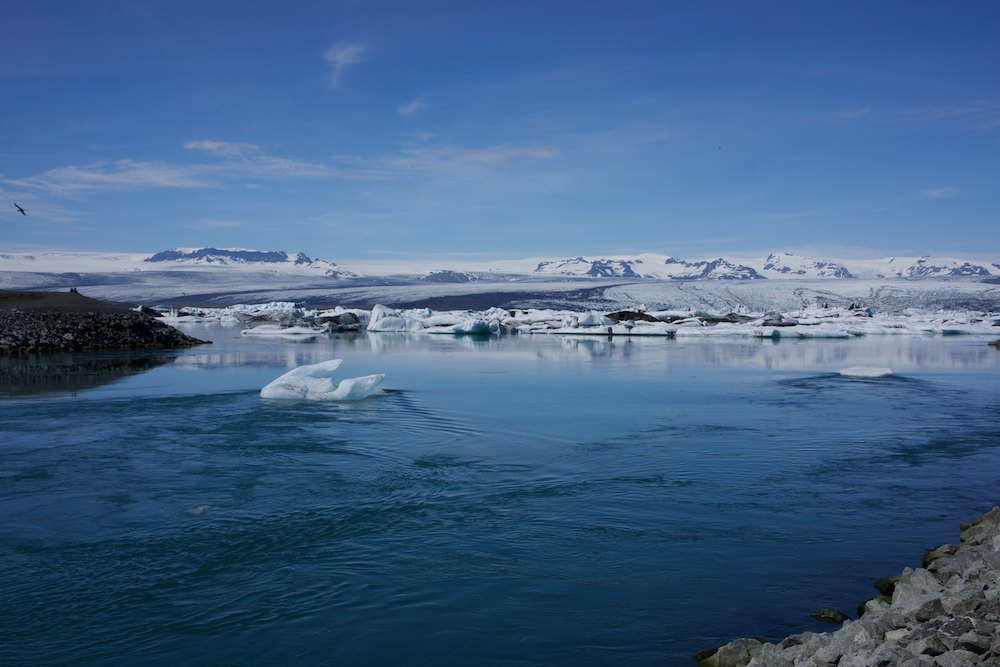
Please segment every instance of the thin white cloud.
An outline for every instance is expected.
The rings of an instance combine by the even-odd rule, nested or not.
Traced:
[[[920,193],[922,197],[936,199],[947,199],[956,197],[958,193],[958,189],[954,187],[939,187],[925,190]]]
[[[185,149],[204,152],[223,158],[224,162],[218,165],[217,169],[236,176],[242,175],[268,179],[285,179],[301,177],[327,177],[341,175],[338,169],[332,166],[312,161],[266,155],[257,144],[227,142],[215,140],[197,140],[184,143]]]
[[[80,165],[55,168],[30,177],[8,180],[9,185],[67,195],[103,190],[125,190],[149,187],[164,188],[201,188],[213,185],[205,168],[198,165],[172,165],[160,162],[139,162],[126,159],[112,162],[103,161]]]
[[[471,148],[456,146],[447,146],[415,148],[405,151],[403,155],[384,158],[382,163],[393,168],[409,171],[426,171],[457,170],[502,165],[519,160],[548,160],[556,157],[558,152],[547,146],[498,145],[480,148]]]
[[[987,130],[1000,126],[1000,99],[979,99],[962,104],[930,106],[905,112],[904,117],[912,120],[923,121],[939,121],[956,120],[961,121],[974,129]]]
[[[838,111],[833,114],[833,121],[836,123],[844,123],[851,122],[872,114],[874,110],[869,107],[863,107],[865,108],[851,109]]]
[[[188,150],[196,150],[226,157],[241,157],[246,155],[255,154],[260,152],[259,146],[254,144],[229,142],[214,140],[199,140],[195,141],[188,141],[182,146]]]
[[[267,154],[255,144],[226,142],[217,140],[194,140],[184,143],[185,150],[205,154],[207,160],[173,164],[155,161],[116,160],[54,168],[35,175],[17,179],[0,178],[0,182],[24,192],[43,192],[59,196],[80,196],[101,191],[122,191],[155,188],[189,189],[223,187],[234,184],[244,187],[259,187],[259,181],[283,181],[299,179],[383,179],[395,176],[425,174],[459,179],[468,177],[481,178],[492,174],[511,164],[549,160],[558,156],[555,150],[543,145],[502,145],[473,148],[458,146],[424,146],[382,156],[340,156],[331,162],[300,159]]]
[[[341,86],[345,72],[348,68],[361,62],[366,49],[360,42],[340,42],[330,47],[323,55],[329,66],[328,82],[331,87],[337,88]]]
[[[207,153],[218,161],[175,164],[124,159],[54,168],[33,176],[17,179],[5,179],[6,183],[17,188],[51,193],[64,196],[79,195],[97,191],[119,191],[149,188],[170,188],[187,189],[219,187],[228,182],[244,179],[285,180],[300,178],[320,178],[344,176],[338,168],[330,164],[263,154],[256,145],[207,140],[185,142],[184,147],[189,150]]]
[[[403,116],[410,116],[422,110],[425,106],[425,97],[421,95],[408,102],[397,107],[397,112]]]

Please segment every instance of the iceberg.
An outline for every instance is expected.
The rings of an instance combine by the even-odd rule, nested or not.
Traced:
[[[246,336],[279,337],[313,337],[322,335],[328,332],[325,328],[317,328],[305,326],[297,326],[285,327],[278,325],[269,325],[265,324],[241,331],[241,335]]]
[[[891,368],[885,368],[862,366],[856,366],[839,370],[838,374],[846,377],[869,378],[879,378],[891,376],[895,373]]]
[[[272,399],[321,401],[352,401],[361,400],[370,396],[382,393],[379,387],[385,376],[383,373],[354,378],[346,378],[335,384],[333,374],[342,363],[343,359],[335,359],[319,363],[300,366],[279,377],[264,387],[260,392],[261,398]]]

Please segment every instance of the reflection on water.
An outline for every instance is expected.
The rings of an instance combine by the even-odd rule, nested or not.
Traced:
[[[97,354],[64,353],[60,354],[36,355],[28,357],[0,357],[0,397],[20,397],[56,393],[75,393],[113,383],[123,378],[141,373],[169,363],[176,358],[176,354],[163,354],[114,352]]]
[[[930,336],[872,336],[847,339],[814,339],[808,340],[733,338],[687,339],[528,335],[501,338],[398,333],[348,333],[313,340],[307,345],[274,340],[246,339],[221,326],[201,325],[192,334],[215,341],[216,346],[187,350],[174,364],[200,368],[281,364],[289,367],[321,361],[347,353],[422,358],[487,353],[516,358],[533,358],[545,363],[640,364],[645,367],[695,366],[774,371],[835,371],[848,366],[891,367],[894,371],[1000,368],[1000,354],[981,336],[950,338]]]

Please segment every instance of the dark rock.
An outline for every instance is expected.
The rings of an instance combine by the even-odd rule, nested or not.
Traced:
[[[751,321],[755,318],[731,312],[722,316],[710,316],[704,319],[705,322],[709,324],[730,323],[741,323]]]
[[[798,325],[798,320],[793,318],[786,318],[778,312],[774,311],[765,314],[762,323],[763,326],[781,327],[794,326]]]
[[[752,638],[743,638],[732,641],[720,647],[714,652],[699,661],[699,667],[745,667],[753,658],[761,653],[763,642]]]
[[[935,657],[935,667],[968,667],[969,665],[982,664],[979,660],[979,656],[969,651],[958,649],[940,655]]]
[[[895,588],[896,583],[900,580],[900,575],[891,575],[880,579],[873,584],[876,589],[883,595],[891,596]]]
[[[810,616],[825,623],[840,625],[847,621],[851,620],[850,617],[837,610],[825,608],[810,612]]]
[[[956,648],[969,651],[978,655],[982,655],[988,651],[990,647],[991,638],[980,635],[972,631],[969,631],[958,638]]]
[[[908,647],[911,652],[920,655],[936,656],[948,652],[951,647],[947,646],[938,636],[932,635],[931,636],[922,638],[912,642]]]
[[[346,312],[335,315],[320,317],[315,321],[319,324],[327,324],[330,331],[351,331],[360,329],[360,320],[356,314],[351,312]]]
[[[945,613],[944,604],[940,598],[932,598],[919,606],[913,615],[914,619],[921,622],[928,621]]]
[[[627,310],[623,311],[619,311],[607,314],[606,317],[611,320],[616,324],[623,321],[637,321],[658,322],[658,319],[642,312],[636,311]]]
[[[958,548],[954,546],[945,544],[930,550],[926,553],[923,559],[923,567],[928,568],[933,562],[942,558],[953,557]]]
[[[869,609],[871,603],[878,603],[884,605],[890,605],[892,601],[891,595],[879,595],[859,604],[856,611],[859,618],[865,614]]]

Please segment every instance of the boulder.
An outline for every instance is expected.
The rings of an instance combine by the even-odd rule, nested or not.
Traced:
[[[715,652],[699,661],[699,667],[746,667],[754,657],[760,655],[763,645],[760,640],[751,638],[743,638],[732,641],[718,648]]]
[[[849,616],[837,610],[825,608],[810,612],[810,616],[822,622],[837,625],[841,625],[847,621],[851,620]]]

